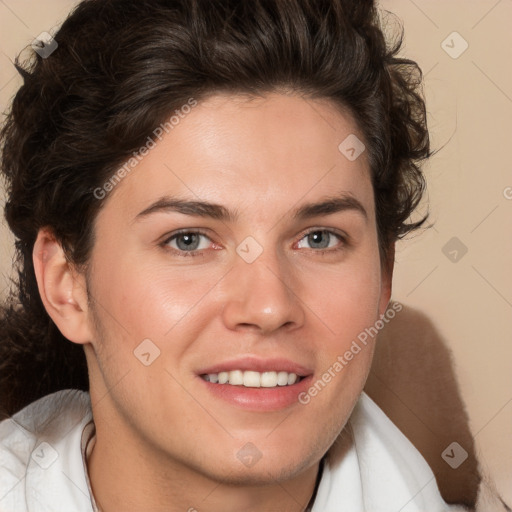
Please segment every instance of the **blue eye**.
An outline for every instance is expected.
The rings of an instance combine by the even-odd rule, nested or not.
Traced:
[[[302,240],[306,240],[310,244],[312,249],[326,249],[336,247],[336,238],[340,242],[341,240],[341,246],[345,242],[344,238],[340,235],[332,231],[326,230],[320,230],[316,229],[311,231],[304,236],[299,243],[300,244]]]
[[[173,235],[164,241],[164,246],[168,246],[178,252],[181,252],[183,256],[195,256],[199,254],[194,251],[198,251],[202,249],[206,249],[209,247],[209,243],[201,245],[201,237],[210,240],[204,233],[197,231],[183,231]]]
[[[203,232],[195,230],[183,230],[172,235],[163,242],[162,246],[169,249],[179,256],[204,256],[203,250],[209,248],[213,241]],[[302,245],[304,240],[308,243],[311,249],[319,249],[315,253],[322,254],[331,253],[344,248],[347,244],[345,237],[330,230],[324,229],[313,229],[304,235],[297,244],[298,248],[307,248]]]

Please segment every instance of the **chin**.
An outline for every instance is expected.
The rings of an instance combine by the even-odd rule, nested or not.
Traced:
[[[232,466],[231,471],[226,472],[224,470],[221,474],[211,475],[214,479],[227,485],[244,486],[262,486],[279,483],[283,483],[299,475],[320,461],[321,456],[292,461],[287,457],[283,456],[282,459],[276,459],[264,461],[264,456],[251,467],[244,467],[243,464],[236,464]]]
[[[299,475],[319,462],[325,451],[320,451],[314,446],[296,443],[290,444],[282,442],[277,452],[275,446],[267,446],[260,451],[253,445],[248,443],[239,448],[227,447],[220,453],[208,450],[208,456],[192,465],[191,469],[207,478],[225,485],[242,486],[265,485],[285,482]],[[290,452],[294,445],[302,448],[300,452]]]

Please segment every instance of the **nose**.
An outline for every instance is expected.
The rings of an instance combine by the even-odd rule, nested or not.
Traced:
[[[224,283],[225,300],[222,312],[223,320],[227,328],[232,330],[251,329],[266,335],[280,329],[292,330],[303,325],[305,313],[300,297],[298,288],[299,284],[289,263],[276,255],[274,251],[267,249],[254,261],[250,264],[237,256],[233,268],[228,274]]]

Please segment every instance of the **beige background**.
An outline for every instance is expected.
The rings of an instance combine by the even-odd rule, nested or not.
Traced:
[[[418,61],[426,75],[425,86],[432,140],[435,148],[443,147],[426,168],[433,228],[399,245],[394,279],[394,299],[418,311],[431,323],[443,345],[452,352],[452,365],[469,420],[469,427],[482,467],[491,475],[504,500],[512,504],[512,374],[512,176],[509,152],[512,142],[512,33],[512,0],[382,0],[380,6],[395,13],[404,23],[406,36],[404,55]],[[0,0],[0,104],[4,112],[20,81],[12,65],[13,57],[42,31],[53,32],[76,2],[63,0]],[[11,265],[12,239],[3,224],[0,228],[0,295],[5,294]],[[406,410],[413,411],[414,406],[402,386],[387,387]],[[453,246],[444,247],[455,236],[467,249],[465,256]],[[418,423],[427,426],[429,411],[415,415]],[[457,58],[452,58],[443,47],[453,54],[462,48],[465,39],[468,49]],[[403,333],[401,343],[415,342]],[[418,368],[424,363],[420,355],[415,363]],[[411,316],[409,321],[415,326],[419,317]],[[449,409],[443,420],[450,423]],[[0,194],[1,207],[5,200]]]
[[[470,420],[470,426],[481,461],[492,475],[500,492],[510,506],[512,500],[512,199],[512,176],[509,152],[512,142],[512,36],[510,28],[512,17],[512,1],[453,0],[423,1],[387,0],[380,4],[403,19],[406,36],[405,54],[419,62],[426,75],[426,91],[432,139],[435,147],[445,146],[431,161],[427,169],[430,204],[435,227],[400,246],[397,256],[394,298],[420,310],[432,320],[453,353],[456,374]],[[468,42],[468,48],[458,59],[452,59],[440,45],[454,30]],[[469,250],[457,263],[453,263],[442,253],[442,248],[455,235]]]

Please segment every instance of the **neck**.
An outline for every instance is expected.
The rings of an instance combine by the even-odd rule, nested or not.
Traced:
[[[114,428],[108,423],[103,422],[104,428],[100,425],[96,425],[96,441],[87,461],[89,477],[93,493],[100,512],[130,511],[161,512],[201,512],[205,510],[212,512],[227,512],[243,510],[247,512],[259,512],[263,510],[278,510],[282,512],[305,512],[314,493],[319,469],[319,462],[289,480],[255,485],[242,485],[204,475],[179,462],[140,448],[143,444],[121,429]]]

